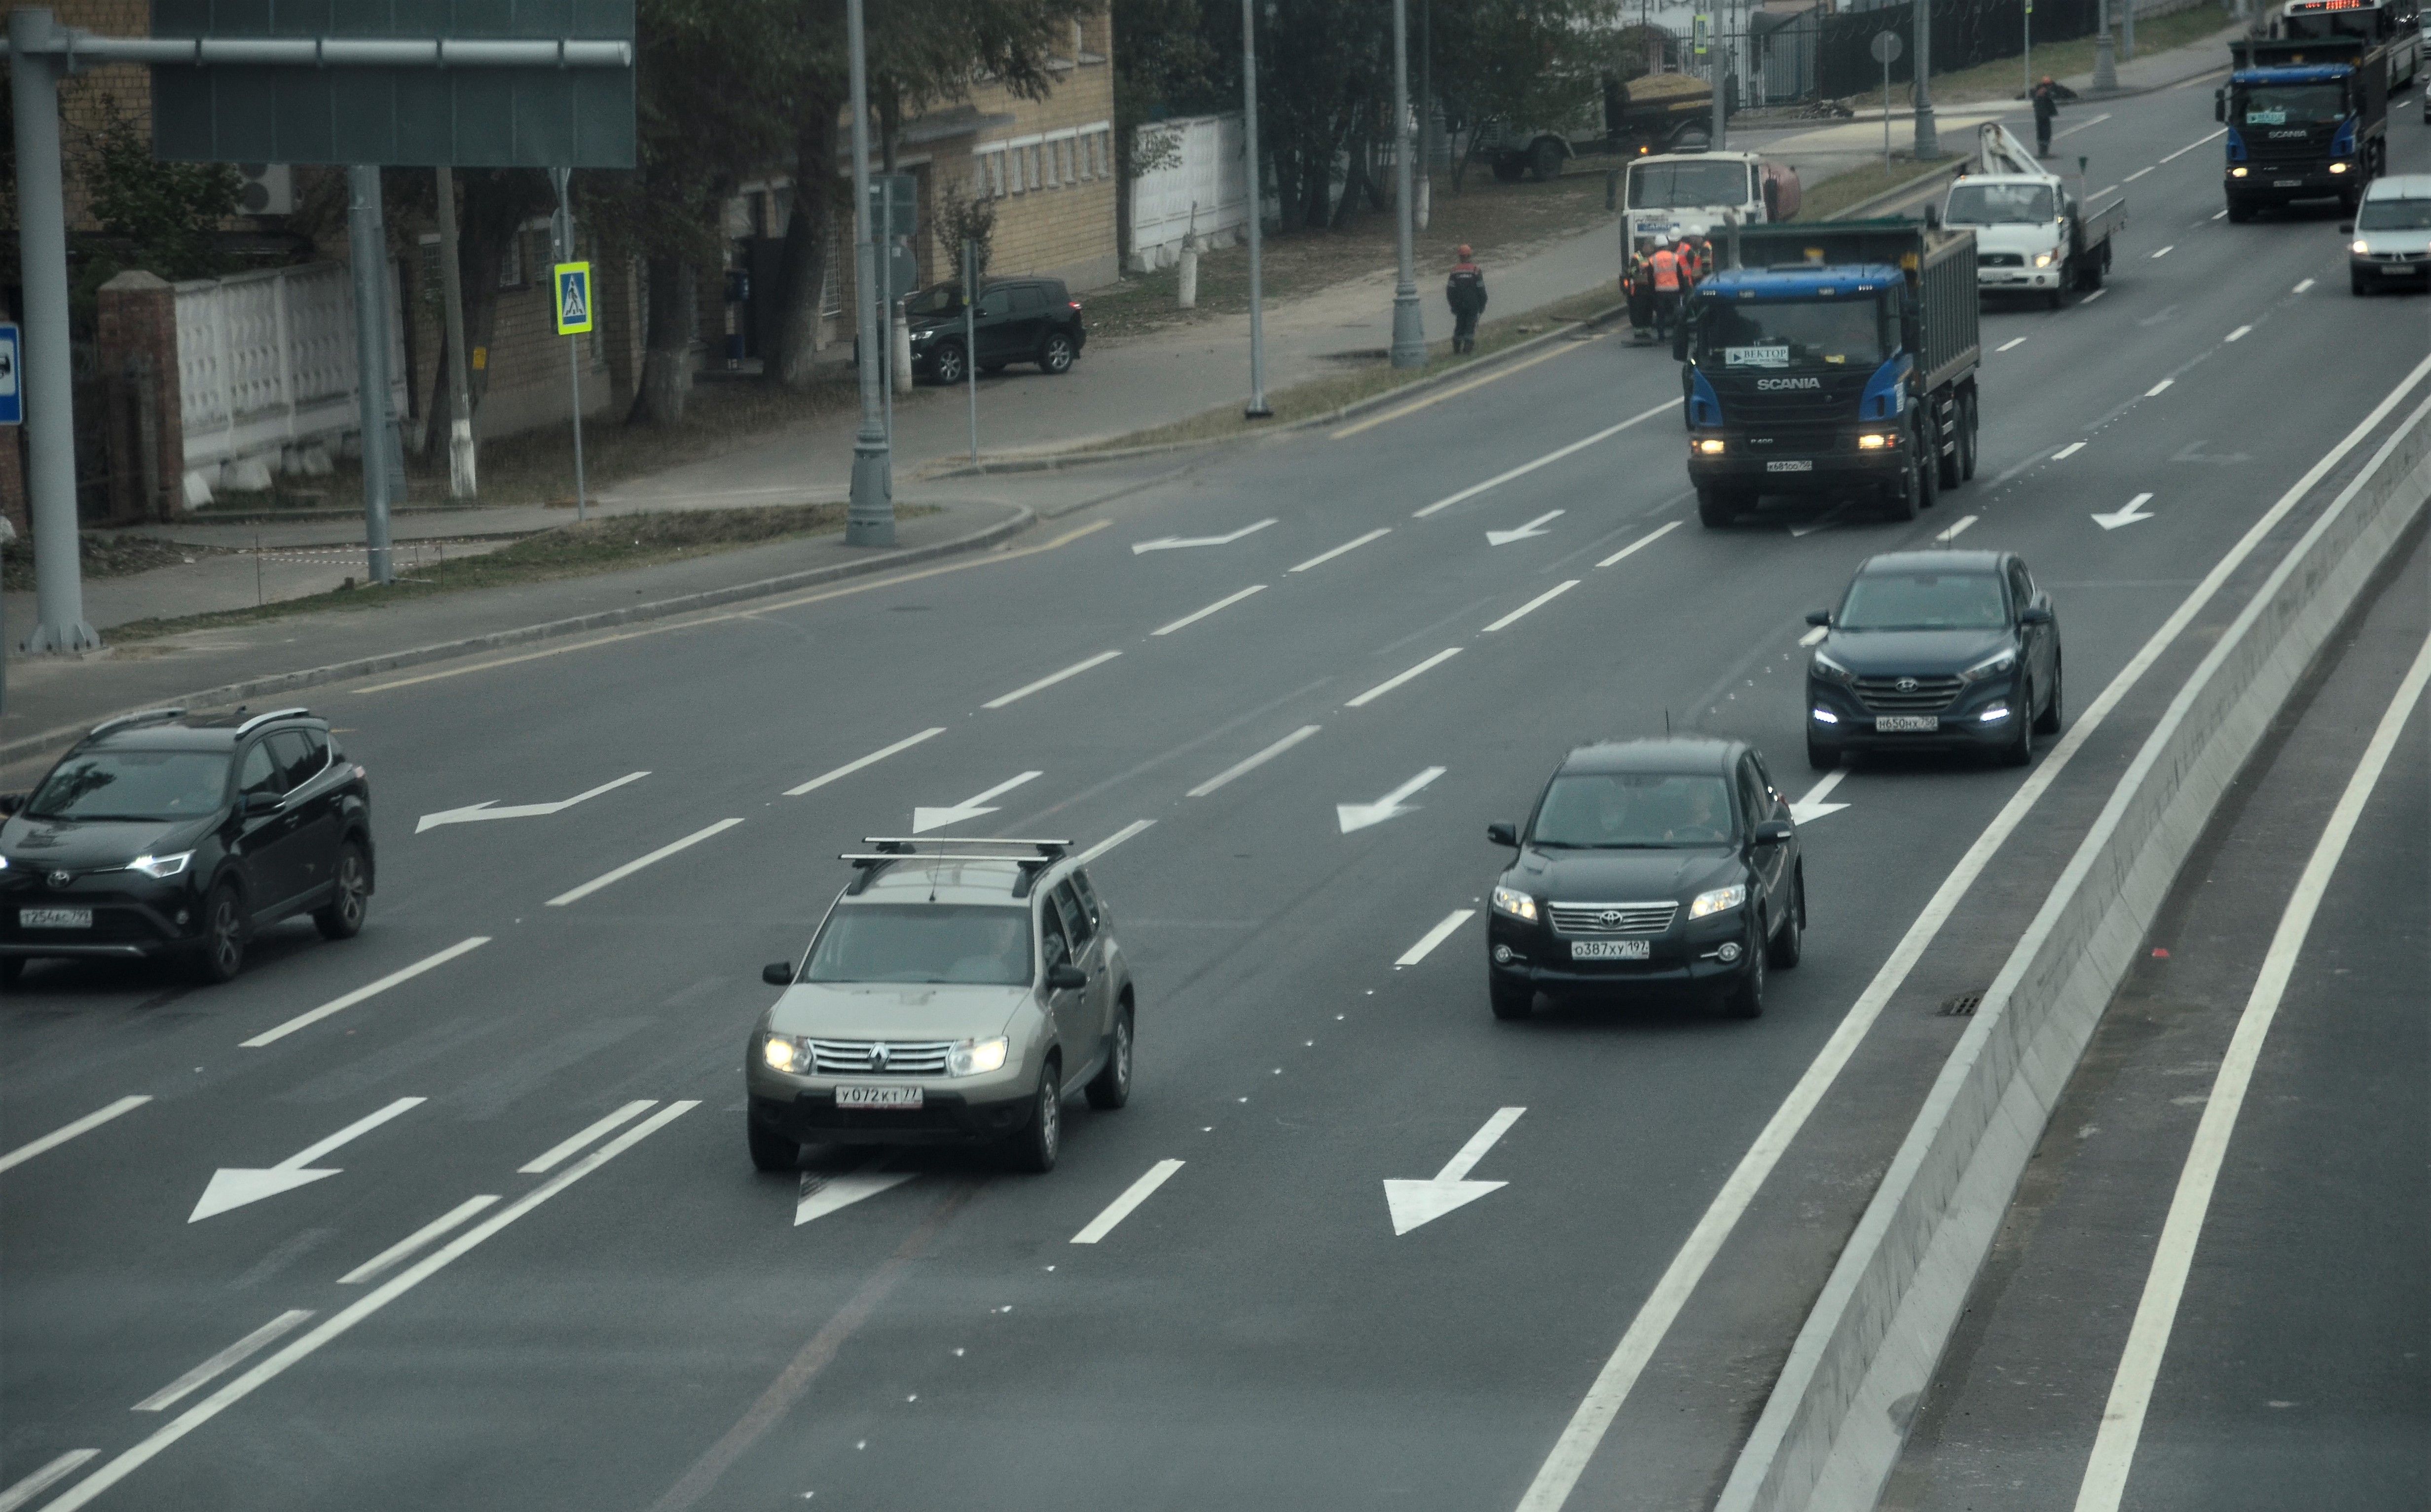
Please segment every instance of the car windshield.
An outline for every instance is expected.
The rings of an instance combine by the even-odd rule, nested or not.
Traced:
[[[2358,231],[2407,229],[2431,229],[2431,198],[2384,198],[2366,200],[2359,210],[2356,224]]]
[[[1699,364],[1728,369],[1773,369],[1859,366],[1870,372],[1886,356],[1879,304],[1863,294],[1852,300],[1767,303],[1731,301],[1709,306],[1700,324]]]
[[[1636,164],[1630,167],[1627,202],[1630,209],[1661,209],[1743,205],[1750,201],[1748,167],[1742,162],[1728,160]]]
[[[1561,775],[1553,780],[1536,815],[1529,840],[1534,845],[1560,848],[1660,848],[1725,844],[1734,832],[1727,784],[1720,776],[1629,772]]]
[[[904,983],[1026,984],[1031,978],[1029,911],[1019,906],[915,904],[852,904],[835,909],[813,947],[802,981],[819,983]]]
[[[2000,580],[1990,573],[1880,572],[1862,575],[1853,582],[1835,624],[1846,630],[1919,630],[2002,629],[2007,622]]]
[[[2048,222],[2054,218],[2054,200],[2051,187],[2030,184],[1971,184],[1963,181],[1952,189],[1944,220],[1951,225],[1974,226]]]
[[[188,751],[104,750],[69,758],[53,770],[25,807],[26,815],[42,818],[96,820],[168,820],[207,815],[221,806],[226,790],[229,757],[226,752]]]
[[[940,316],[959,313],[963,308],[961,290],[958,284],[939,284],[912,296],[906,303],[907,316]]]
[[[2245,126],[2304,126],[2330,124],[2342,120],[2347,113],[2344,88],[2337,81],[2281,85],[2255,84],[2240,86],[2240,107],[2236,119]]]

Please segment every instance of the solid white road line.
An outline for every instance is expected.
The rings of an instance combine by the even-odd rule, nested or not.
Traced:
[[[1413,517],[1423,518],[1583,450],[1656,415],[1679,407],[1681,399],[1672,399],[1532,461],[1513,468],[1416,511]]]
[[[123,1097],[48,1134],[21,1146],[0,1157],[0,1172],[4,1172],[23,1163],[152,1100],[150,1095],[131,1095]]]
[[[1120,650],[1107,650],[986,702],[982,707],[991,710],[1000,708],[1117,658],[1123,654]]]
[[[1381,696],[1399,687],[1444,662],[1460,653],[1461,647],[1451,647],[1438,652],[1404,671],[1349,700],[1344,707],[1355,708],[1362,707]]]
[[[1972,514],[1959,516],[1935,539],[1944,544],[1953,541],[1959,535],[1978,522],[1979,516]]]
[[[1823,641],[1829,635],[1829,628],[1825,626],[1818,626],[1812,628],[1799,638],[1798,645],[1802,647],[1811,647]]]
[[[2158,160],[2161,164],[2166,164],[2226,134],[2227,128],[2224,126]]]
[[[717,822],[547,900],[546,906],[557,907],[566,906],[671,856],[744,822],[741,817],[730,817]]]
[[[2174,249],[2174,244],[2169,244],[2158,249],[2150,255],[2152,260],[2157,260],[2166,256]]]
[[[1680,527],[1682,521],[1674,520],[1667,523],[1626,546],[1612,555],[1598,562],[1596,565],[1600,568],[1612,566]]]
[[[2427,357],[2278,499],[2209,571],[2037,764],[1944,880],[1718,1191],[1616,1345],[1521,1500],[1516,1512],[1559,1512],[1666,1334],[1769,1176],[1881,1014],[1998,850],[2111,712],[2285,518],[2431,371]]]
[[[1074,860],[1076,865],[1084,865],[1094,861],[1153,826],[1156,821],[1144,819],[1133,821],[1081,852]]]
[[[656,1100],[635,1100],[629,1102],[565,1139],[517,1169],[519,1174],[544,1174],[575,1153],[656,1105]]]
[[[1583,348],[1586,342],[1561,342],[1550,351],[1508,363],[1485,375],[1433,393],[1413,402],[1394,408],[1333,432],[1331,439],[1337,441],[1348,439],[1375,427],[1456,396],[1546,361]]]
[[[2054,140],[2058,140],[2104,122],[2112,118],[2110,113],[2106,112],[2095,116],[2054,134]]]
[[[2249,325],[2241,325],[2234,329],[2223,338],[2223,343],[2234,343],[2242,339],[2253,328]]]
[[[2118,1512],[2155,1384],[2224,1157],[2263,1047],[2316,915],[2369,798],[2431,677],[2431,640],[2426,640],[2379,722],[2287,903],[2213,1084],[2173,1196],[2075,1503],[2075,1512]]]
[[[695,1107],[696,1100],[671,1103],[643,1123],[578,1161],[241,1374],[105,1465],[50,1505],[47,1512],[76,1512],[177,1441],[535,1209]]]
[[[131,1410],[141,1412],[161,1412],[257,1352],[314,1316],[313,1310],[294,1309],[284,1313],[207,1359],[160,1390],[136,1403]]]
[[[1221,598],[1200,609],[1173,621],[1152,631],[1153,636],[1165,636],[1263,591],[1266,585],[1255,584]]]
[[[286,1021],[270,1030],[240,1042],[240,1048],[260,1048],[376,996],[489,943],[490,936],[473,936]]]
[[[2063,460],[2085,448],[2087,444],[2082,440],[2066,445],[2053,455],[2052,461]]]
[[[2028,338],[2023,336],[2020,336],[2011,339],[1995,348],[1996,353],[2008,351],[2023,344]]]
[[[1570,580],[1562,582],[1484,628],[1481,634],[1498,631],[1515,623],[1538,608],[1578,585],[1579,580]]]
[[[2163,378],[2145,393],[2144,397],[2155,397],[2173,385],[2174,378]]]
[[[1179,1159],[1165,1159],[1156,1163],[1068,1241],[1073,1244],[1097,1244],[1162,1185],[1182,1168],[1184,1162]]]
[[[87,1462],[98,1456],[100,1450],[88,1448],[71,1451],[61,1454],[0,1492],[0,1512],[16,1512]]]
[[[2315,285],[2316,279],[2307,277],[2295,284],[2291,290],[2292,294],[2300,294],[2307,291]]]
[[[394,1244],[338,1279],[340,1285],[358,1285],[367,1282],[403,1259],[458,1227],[499,1200],[495,1195],[478,1195],[465,1201],[454,1209]]]
[[[785,790],[784,796],[798,797],[859,771],[944,732],[946,727],[933,727],[834,768],[795,787]]]
[[[2121,181],[2122,185],[2126,183],[2131,183],[2154,171],[2157,165],[2153,165],[2137,171],[2126,176]]]
[[[1289,573],[1304,572],[1390,533],[1390,528],[1379,528],[1319,554],[1287,569]]]
[[[1471,908],[1453,911],[1400,956],[1395,963],[1397,968],[1417,965],[1439,945],[1477,912]]]
[[[1185,796],[1189,798],[1199,798],[1215,792],[1237,778],[1254,769],[1318,732],[1322,727],[1316,724],[1302,727],[1188,791]]]

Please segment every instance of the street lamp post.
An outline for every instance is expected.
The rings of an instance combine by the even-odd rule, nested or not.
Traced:
[[[1265,395],[1263,356],[1262,249],[1263,197],[1257,109],[1256,48],[1254,20],[1255,0],[1242,0],[1244,56],[1245,146],[1249,206],[1248,223],[1249,242],[1250,394],[1243,413],[1247,419],[1269,418],[1272,413]]]
[[[1931,62],[1930,0],[1914,0],[1915,50],[1914,77],[1915,118],[1914,125],[1914,157],[1919,162],[1936,160],[1942,157],[1930,96],[1929,80]]]
[[[2102,0],[2099,12],[2096,59],[2092,86],[2096,92],[2109,92],[2118,89],[2108,0]]]
[[[890,546],[897,541],[892,499],[890,446],[881,417],[879,369],[880,342],[885,338],[876,320],[880,284],[869,210],[869,139],[863,0],[847,0],[855,202],[856,308],[861,425],[855,440],[846,538],[847,546]]]
[[[1394,138],[1396,153],[1396,207],[1399,276],[1394,299],[1390,363],[1397,368],[1423,366],[1427,360],[1423,323],[1415,278],[1413,241],[1413,169],[1409,125],[1406,0],[1395,0],[1393,11],[1394,64]]]

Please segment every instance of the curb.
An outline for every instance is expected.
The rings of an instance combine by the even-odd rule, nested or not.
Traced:
[[[1928,1386],[2055,1106],[2181,867],[2226,792],[2306,671],[2423,512],[2431,479],[2431,398],[2420,402],[2280,560],[2168,704],[2003,967],[1940,1072],[1807,1317],[1717,1504],[1718,1512],[1872,1505],[1897,1460],[1917,1394]]]
[[[1014,536],[1037,521],[1036,512],[1015,505],[1011,516],[968,534],[923,546],[897,549],[867,560],[843,563],[665,599],[284,673],[266,675],[179,696],[147,700],[142,707],[209,708],[510,647],[557,639],[614,627],[666,618],[743,600],[774,596],[830,581],[877,574],[899,566],[982,548]],[[112,714],[104,714],[81,722],[0,743],[0,764],[13,763],[75,738]]]
[[[1885,209],[1939,186],[1941,181],[1957,177],[1972,159],[1958,157],[1915,176],[1906,182],[1839,210],[1825,218],[1825,223],[1864,218],[1868,212]]]

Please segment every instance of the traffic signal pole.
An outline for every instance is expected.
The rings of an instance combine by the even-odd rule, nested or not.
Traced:
[[[887,337],[876,320],[880,284],[869,203],[869,138],[863,0],[847,0],[855,217],[856,287],[856,327],[859,337],[858,369],[862,419],[855,442],[846,534],[847,546],[892,546],[897,539],[891,492],[891,457],[879,390],[879,343]]]

